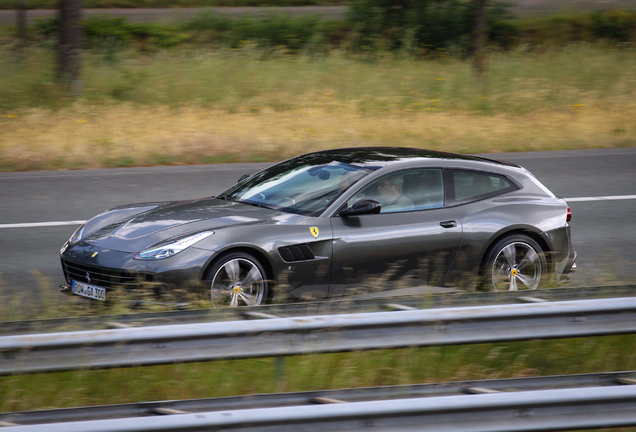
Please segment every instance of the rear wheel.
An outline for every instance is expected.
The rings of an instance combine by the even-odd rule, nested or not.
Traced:
[[[208,281],[213,307],[225,305],[234,307],[239,306],[252,306],[264,304],[268,297],[268,284],[264,269],[257,259],[248,253],[231,253],[221,257],[212,267],[208,273]]]
[[[483,288],[487,290],[502,291],[535,290],[540,287],[547,279],[547,263],[544,252],[537,242],[524,234],[516,234],[501,239],[490,249],[485,266],[482,271],[483,277]]]

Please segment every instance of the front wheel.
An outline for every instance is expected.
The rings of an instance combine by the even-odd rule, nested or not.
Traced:
[[[482,271],[483,277],[483,286],[486,290],[503,291],[534,290],[540,287],[547,279],[547,263],[544,252],[537,242],[522,233],[506,237],[498,241],[489,251],[485,266]]]
[[[212,267],[208,273],[208,281],[213,307],[227,305],[232,307],[241,306],[253,306],[265,303],[268,297],[268,284],[264,269],[257,259],[246,253],[231,253],[220,258]]]

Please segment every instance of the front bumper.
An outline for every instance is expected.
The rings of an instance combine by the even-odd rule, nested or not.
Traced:
[[[66,250],[61,256],[61,260],[65,281],[60,287],[60,291],[66,294],[72,294],[71,286],[73,281],[89,284],[104,288],[108,291],[117,290],[134,290],[146,287],[150,287],[156,291],[186,291],[190,292],[198,290],[205,270],[213,256],[213,252],[192,247],[185,250],[169,258],[161,260],[134,260],[135,254],[102,249],[85,243],[79,242]]]

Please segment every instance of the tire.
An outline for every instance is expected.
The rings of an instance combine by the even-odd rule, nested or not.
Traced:
[[[214,307],[225,305],[233,307],[242,306],[254,306],[266,303],[269,292],[269,286],[264,268],[255,257],[247,253],[236,252],[224,255],[217,260],[206,274],[205,283],[208,288],[209,286],[212,303]]]
[[[521,234],[515,234],[503,238],[495,243],[489,250],[482,272],[482,289],[489,291],[504,291],[535,290],[543,286],[548,279],[548,267],[544,252],[538,243],[528,236]]]

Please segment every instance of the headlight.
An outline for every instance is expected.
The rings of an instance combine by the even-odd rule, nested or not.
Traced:
[[[82,239],[84,231],[85,225],[85,224],[81,226],[72,234],[68,241],[69,244],[73,244]]]
[[[60,250],[60,253],[63,254],[68,247],[82,239],[84,231],[86,224],[83,224],[72,234],[68,241],[64,244]]]
[[[206,232],[203,232],[184,238],[177,240],[172,240],[168,243],[160,243],[144,250],[135,256],[135,259],[148,260],[156,260],[168,258],[176,254],[202,240],[214,234],[211,230]]]

